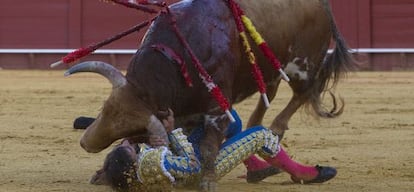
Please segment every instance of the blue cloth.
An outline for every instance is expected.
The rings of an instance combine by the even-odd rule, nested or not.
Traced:
[[[254,126],[244,131],[239,133],[228,139],[220,146],[220,150],[221,149],[236,142],[237,141],[257,131],[262,131],[260,130],[266,129],[262,126]]]
[[[237,112],[233,109],[232,108],[231,113],[235,120],[235,122],[231,122],[225,132],[225,136],[226,138],[230,138],[237,134],[241,132],[242,128],[242,122]]]
[[[188,141],[193,144],[192,145],[194,149],[195,155],[196,153],[197,158],[201,160],[200,145],[200,140],[205,136],[204,129],[204,125],[200,125],[200,126],[194,129],[188,137]],[[233,109],[232,108],[231,113],[235,120],[235,122],[231,122],[226,130],[224,134],[227,139],[232,137],[241,132],[242,128],[242,122],[237,112]]]

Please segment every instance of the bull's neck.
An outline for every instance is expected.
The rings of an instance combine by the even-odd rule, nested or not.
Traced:
[[[141,86],[139,84],[128,81],[127,85],[125,87],[126,91],[127,91],[132,94],[132,97],[138,102],[145,106],[145,108],[154,113],[155,111],[156,113],[159,109],[159,107],[157,103],[154,98],[149,95],[147,91],[143,91],[146,90]]]

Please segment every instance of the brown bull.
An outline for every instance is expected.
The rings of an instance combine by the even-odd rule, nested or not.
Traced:
[[[98,62],[80,64],[69,70],[67,74],[84,71],[97,72],[107,77],[113,83],[113,91],[105,103],[99,116],[87,129],[81,139],[81,145],[87,152],[99,152],[118,139],[146,132],[146,127],[158,122],[153,115],[158,110],[172,108],[176,116],[185,118],[192,114],[215,114],[222,113],[199,78],[190,58],[175,34],[168,14],[160,14],[150,27],[139,49],[131,61],[125,78],[118,70]],[[325,89],[332,76],[335,84],[340,75],[350,65],[348,52],[334,22],[327,0],[236,0],[246,12],[280,60],[291,80],[289,84],[294,92],[292,99],[287,106],[275,119],[271,127],[275,133],[282,135],[287,128],[288,120],[301,105],[309,103],[320,116],[331,117],[337,115],[342,111],[324,112],[320,105],[321,94]],[[256,92],[257,87],[250,71],[250,65],[244,52],[234,20],[225,0],[185,0],[171,6],[171,12],[177,20],[178,27],[195,54],[231,103],[240,102]],[[205,130],[209,132],[201,143],[206,182],[214,183],[213,164],[222,136],[215,130]],[[169,47],[182,57],[187,64],[190,75],[193,81],[193,87],[187,87],[180,72],[180,67],[152,47],[157,44],[162,44]],[[273,99],[281,79],[280,75],[256,49],[255,51],[268,88],[268,95]],[[261,100],[249,121],[248,126],[261,123],[265,110]],[[332,55],[325,56],[332,37],[337,44]]]

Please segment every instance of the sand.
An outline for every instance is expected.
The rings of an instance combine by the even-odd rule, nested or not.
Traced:
[[[290,130],[286,133],[283,144],[288,152],[298,161],[313,165],[317,164],[335,166],[338,170],[338,176],[325,184],[302,185],[292,183],[288,174],[284,173],[269,178],[258,184],[247,184],[244,180],[236,177],[245,173],[244,167],[240,166],[222,179],[219,184],[219,191],[237,191],[241,192],[256,191],[316,191],[320,192],[345,191],[414,191],[414,72],[359,72],[351,74],[339,84],[337,90],[347,103],[344,114],[338,118],[329,120],[323,119],[317,120],[305,114],[305,110],[299,110],[290,122]],[[94,74],[81,74],[65,78],[62,71],[20,71],[0,70],[0,191],[69,191],[73,192],[90,191],[111,191],[108,187],[90,185],[88,181],[90,177],[102,164],[108,150],[95,154],[90,154],[82,150],[78,143],[83,131],[72,129],[72,121],[79,116],[96,116],[111,89],[110,84],[104,78]],[[291,93],[285,82],[281,84],[281,88],[266,116],[264,125],[269,125],[273,118],[287,102]],[[248,117],[259,97],[255,95],[242,103],[234,105],[245,121]]]

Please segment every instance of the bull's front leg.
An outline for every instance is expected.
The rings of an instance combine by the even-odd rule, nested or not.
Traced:
[[[252,126],[262,125],[262,122],[265,114],[267,110],[267,108],[264,103],[262,99],[259,99],[258,103],[257,103],[256,107],[253,112],[250,116],[249,120],[246,127],[249,128],[254,127]],[[266,93],[270,102],[275,98],[281,80],[279,79],[267,85],[266,90],[267,90]]]
[[[202,167],[202,179],[200,185],[200,191],[217,191],[217,179],[215,171],[215,163],[219,150],[219,148],[224,138],[224,134],[223,134],[229,123],[228,119],[226,115],[216,116],[206,115],[205,119],[204,128],[204,137],[200,142],[200,148]]]
[[[303,99],[295,94],[294,94],[288,104],[282,111],[283,112],[279,113],[273,121],[270,127],[269,127],[272,131],[278,135],[280,139],[282,139],[286,130],[288,130],[288,123],[291,118],[294,114],[304,103],[304,99]]]

